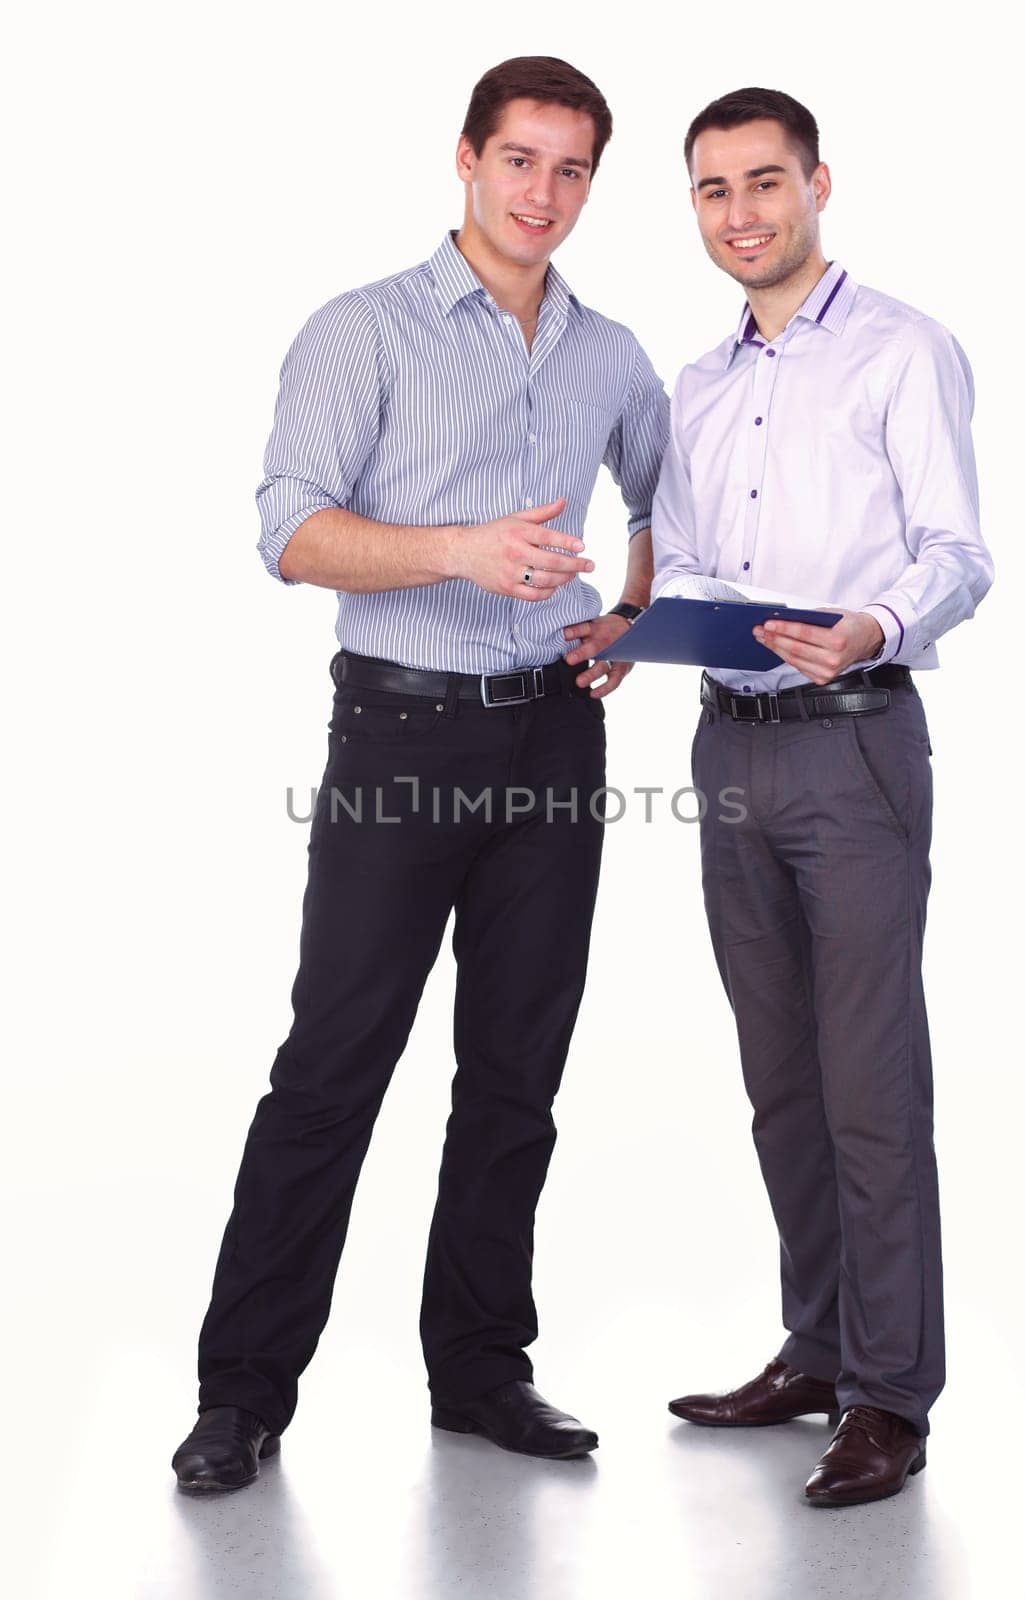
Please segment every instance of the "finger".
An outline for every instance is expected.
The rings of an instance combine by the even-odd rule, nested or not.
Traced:
[[[561,512],[567,504],[566,497],[559,498],[543,506],[525,508],[514,513],[516,517],[532,523],[542,523]]]
[[[546,551],[540,552],[532,552],[527,554],[522,563],[523,570],[529,567],[539,573],[552,573],[573,576],[594,570],[594,562],[586,558],[554,554]]]
[[[592,624],[588,622],[581,622],[574,624],[567,625],[564,629],[564,636],[568,641],[577,640],[581,640],[587,637],[592,631]]]
[[[573,541],[567,544],[554,545],[543,538],[533,538],[528,534],[524,534],[523,552],[530,561],[543,566],[554,566],[562,562],[582,562],[587,564],[576,570],[593,570],[594,562],[583,556],[584,545],[582,541]]]
[[[820,652],[811,652],[798,646],[778,653],[784,661],[811,681],[821,685],[830,681],[839,674],[835,662],[823,660]]]
[[[530,584],[513,581],[508,592],[514,597],[537,602],[550,598],[554,591],[568,582],[572,575],[542,574],[536,571]]]
[[[613,663],[604,684],[592,689],[592,696],[596,698],[603,698],[612,693],[617,689],[631,668],[633,663]]]
[[[823,647],[834,641],[834,629],[821,626],[773,619],[769,619],[762,626],[765,634],[772,638],[785,638],[796,642]],[[761,631],[755,628],[756,635]]]
[[[518,587],[523,588],[535,593],[550,593],[570,580],[576,574],[570,573],[565,574],[539,568],[531,568],[531,578],[529,584],[524,581],[522,571],[519,575]],[[514,577],[513,582],[518,582]]]

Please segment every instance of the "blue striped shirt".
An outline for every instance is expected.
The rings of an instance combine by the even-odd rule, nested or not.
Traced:
[[[481,523],[565,496],[568,504],[555,525],[580,537],[599,468],[603,461],[622,490],[631,534],[650,525],[652,500],[668,435],[669,401],[648,359],[630,330],[581,305],[551,265],[530,352],[515,318],[500,309],[447,233],[431,260],[382,281],[338,296],[311,316],[286,355],[258,500],[261,517],[260,553],[270,573],[284,583],[277,563],[290,537],[305,519],[322,508],[341,507],[382,522],[421,526]],[[463,578],[385,592],[338,594],[337,638],[342,648],[415,667],[475,673],[502,671],[549,662],[565,652],[564,626],[599,615],[601,598],[592,586],[575,577],[542,602],[496,595]]]

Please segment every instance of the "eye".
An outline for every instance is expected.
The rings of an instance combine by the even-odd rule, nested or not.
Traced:
[[[774,180],[764,180],[755,187],[763,190],[776,188],[778,186]]]
[[[709,199],[716,199],[721,198],[726,195],[727,191],[724,189],[717,189],[713,191],[706,191],[706,197]]]
[[[514,156],[510,158],[510,163],[516,166],[525,166],[527,163],[527,158],[520,156]]]
[[[564,177],[577,180],[581,175],[577,169],[567,168],[562,170],[561,175]]]

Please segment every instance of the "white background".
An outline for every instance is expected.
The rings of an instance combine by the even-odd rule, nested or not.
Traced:
[[[834,183],[823,242],[856,279],[908,300],[952,327],[974,365],[984,522],[999,583],[978,618],[942,644],[943,669],[922,682],[935,750],[937,809],[927,975],[934,1043],[949,1312],[949,1389],[934,1412],[926,1522],[915,1524],[891,1589],[878,1567],[854,1593],[966,1594],[991,1594],[1011,1529],[997,1483],[1020,1400],[1020,727],[1015,595],[1020,591],[1021,184],[1014,51],[996,7],[650,6],[522,13],[458,6],[349,8],[300,1],[288,9],[262,4],[47,6],[22,25],[7,64],[7,178],[13,206],[5,361],[7,870],[8,1045],[6,1458],[21,1496],[27,1593],[218,1594],[209,1544],[170,1588],[174,1543],[195,1534],[170,1494],[167,1460],[192,1415],[194,1345],[245,1129],[289,1020],[307,832],[286,818],[285,787],[305,795],[323,770],[335,601],[328,592],[273,586],[256,555],[255,491],[283,353],[308,312],[336,293],[423,259],[462,215],[453,149],[472,82],[508,54],[566,56],[602,86],[617,122],[588,206],[557,264],[584,301],[633,326],[666,380],[735,324],[738,290],[706,261],[690,212],[681,149],[687,121],[711,98],[748,82],[786,88],[816,111]],[[705,1547],[689,1445],[666,1454],[665,1400],[685,1388],[740,1382],[770,1357],[780,1339],[774,1234],[751,1147],[730,1016],[706,945],[695,828],[673,820],[665,798],[610,828],[588,988],[558,1108],[560,1138],[537,1229],[538,1383],[605,1432],[598,1470],[624,1497],[564,1516],[559,1568],[538,1552],[522,1594],[616,1593],[644,1568],[652,1592],[715,1593],[745,1549],[762,1574],[728,1591],[769,1595],[777,1527],[724,1478],[732,1530]],[[309,1569],[296,1592],[411,1594],[507,1594],[524,1541],[472,1542],[485,1577],[467,1578],[456,1533],[446,1561],[425,1568],[377,1429],[427,1432],[416,1323],[421,1265],[447,1103],[452,963],[445,951],[387,1101],[361,1183],[333,1314],[287,1443],[294,1472],[320,1451],[301,1498]],[[637,671],[609,706],[610,783],[686,785],[697,677],[683,668]],[[587,528],[606,605],[619,595],[624,514],[604,477]],[[840,1566],[871,1558],[862,1520],[847,1547],[800,1508]],[[822,1552],[810,1543],[790,1593],[818,1593]],[[795,1497],[823,1442],[817,1432],[790,1464]],[[331,1474],[374,1461],[335,1499]],[[271,1557],[252,1550],[248,1593]],[[428,1518],[445,1514],[444,1477]]]

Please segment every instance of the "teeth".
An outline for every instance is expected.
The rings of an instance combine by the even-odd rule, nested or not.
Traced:
[[[759,247],[769,242],[772,236],[761,236],[743,239],[735,239],[730,242],[733,248],[738,249],[749,249]]]
[[[525,215],[514,214],[518,220],[532,227],[539,228],[547,227],[549,224],[549,219],[543,219]]]

